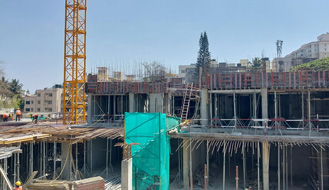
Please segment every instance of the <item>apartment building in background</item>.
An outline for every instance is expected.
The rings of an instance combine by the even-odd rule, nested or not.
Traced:
[[[272,63],[275,67],[277,72],[289,71],[292,67],[318,59],[322,59],[328,57],[329,57],[329,34],[328,32],[326,33],[321,35],[317,37],[317,41],[311,42],[303,45],[298,49],[292,52],[284,57],[280,58],[275,58]]]
[[[26,112],[32,112],[53,113],[57,113],[62,112],[62,99],[63,89],[62,85],[55,85],[51,88],[46,88],[38,90],[36,90],[35,94],[31,95],[28,95],[24,96],[25,105],[24,110]]]

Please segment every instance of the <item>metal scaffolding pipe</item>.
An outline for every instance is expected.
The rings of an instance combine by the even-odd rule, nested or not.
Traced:
[[[193,168],[192,163],[192,143],[191,145],[192,141],[190,139],[189,154],[189,163],[190,177],[190,184],[191,190],[193,190],[193,172],[191,171],[193,170],[192,166]]]
[[[209,142],[207,139],[207,158],[206,163],[207,161],[206,166],[207,169],[206,170],[207,173],[206,174],[207,180],[208,178],[206,185],[209,186]]]
[[[286,176],[285,170],[286,172],[285,167],[286,169],[285,164],[286,162],[285,161],[286,157],[285,156],[286,151],[285,150],[285,145],[283,145],[283,161],[282,159],[283,166],[282,164],[283,172],[283,190],[287,189],[286,188],[286,183],[285,179],[286,181],[285,174]]]
[[[29,167],[30,175],[32,175],[33,171],[33,142],[30,142],[30,158]]]
[[[106,177],[108,180],[108,174],[109,176],[108,171],[109,168],[108,167],[109,164],[108,161],[108,155],[109,151],[108,153],[109,143],[108,145],[109,142],[107,141],[109,141],[107,137],[106,142],[106,169],[105,167],[106,173]]]
[[[43,176],[47,175],[46,174],[46,159],[47,161],[46,156],[46,142],[45,141],[41,142],[43,143]]]
[[[320,160],[321,174],[321,190],[323,190],[324,187],[323,182],[324,184],[323,177],[323,156],[322,145],[320,148]]]
[[[76,143],[75,159],[75,167],[76,165],[75,170],[76,170],[75,173],[75,178],[77,181],[78,177],[78,143]]]
[[[234,90],[233,92],[233,105],[234,109],[233,107],[234,113],[234,128],[235,130],[237,126],[237,122],[236,107],[236,95]]]
[[[260,158],[260,149],[259,142],[257,142],[257,167],[258,177],[257,181],[258,185],[256,186],[258,186],[258,190],[260,190],[260,160],[259,162]]]
[[[225,190],[225,168],[226,154],[226,141],[224,141],[224,147],[223,145],[224,150],[223,157],[223,190]]]
[[[56,163],[57,151],[57,147],[56,140],[54,140],[53,151],[53,179],[57,178],[56,177]]]
[[[280,154],[280,144],[278,144],[278,172],[277,170],[278,178],[278,190],[280,190],[281,186],[280,175],[281,170],[280,172],[281,165],[280,162],[281,161]]]
[[[243,148],[242,146],[243,156],[243,179],[244,189],[246,189],[246,159],[245,146],[245,142],[243,142]]]

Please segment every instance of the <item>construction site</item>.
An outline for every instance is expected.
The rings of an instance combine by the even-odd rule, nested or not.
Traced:
[[[199,76],[192,82],[187,82],[178,77],[150,76],[148,80],[137,80],[131,75],[131,79],[121,80],[109,77],[108,68],[99,67],[97,73],[86,73],[86,14],[87,6],[85,0],[66,0],[65,9],[65,34],[63,112],[61,118],[35,123],[23,118],[20,122],[0,122],[0,190],[10,190],[14,188],[16,181],[22,181],[22,189],[35,190],[119,190],[183,189],[262,190],[314,190],[329,189],[329,134],[329,71],[304,70],[285,72],[274,72],[266,70],[246,70],[242,72],[237,68],[226,71],[221,68],[208,72],[200,70]]]

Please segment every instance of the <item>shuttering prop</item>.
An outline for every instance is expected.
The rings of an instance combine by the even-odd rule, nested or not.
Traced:
[[[133,161],[133,189],[137,190],[144,189],[153,189],[169,190],[169,172],[170,150],[170,139],[166,132],[180,124],[180,118],[168,117],[164,114],[158,113],[125,113],[125,143],[129,144],[132,143],[139,143],[139,145],[132,146],[131,150],[131,154]]]

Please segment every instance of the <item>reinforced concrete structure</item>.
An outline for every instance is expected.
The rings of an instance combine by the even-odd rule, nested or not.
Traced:
[[[186,93],[191,91],[191,97],[188,103],[189,112],[186,121],[182,123],[179,131],[170,131],[172,152],[171,163],[172,188],[178,188],[173,184],[181,184],[186,188],[192,188],[198,186],[205,188],[221,187],[225,189],[233,189],[237,183],[240,187],[251,187],[257,189],[285,189],[306,186],[311,189],[325,189],[329,187],[329,181],[326,175],[328,173],[327,156],[328,137],[329,75],[328,71],[300,71],[296,72],[244,72],[208,74],[206,80],[200,83],[193,84],[194,88],[187,90],[191,84],[184,84],[179,79],[170,79],[166,81],[152,82],[99,82],[96,75],[89,75],[86,90],[89,99],[88,124],[98,126],[122,126],[123,113],[128,112],[160,112],[180,117],[186,101],[184,97]],[[239,182],[235,181],[236,166],[238,166]]]

